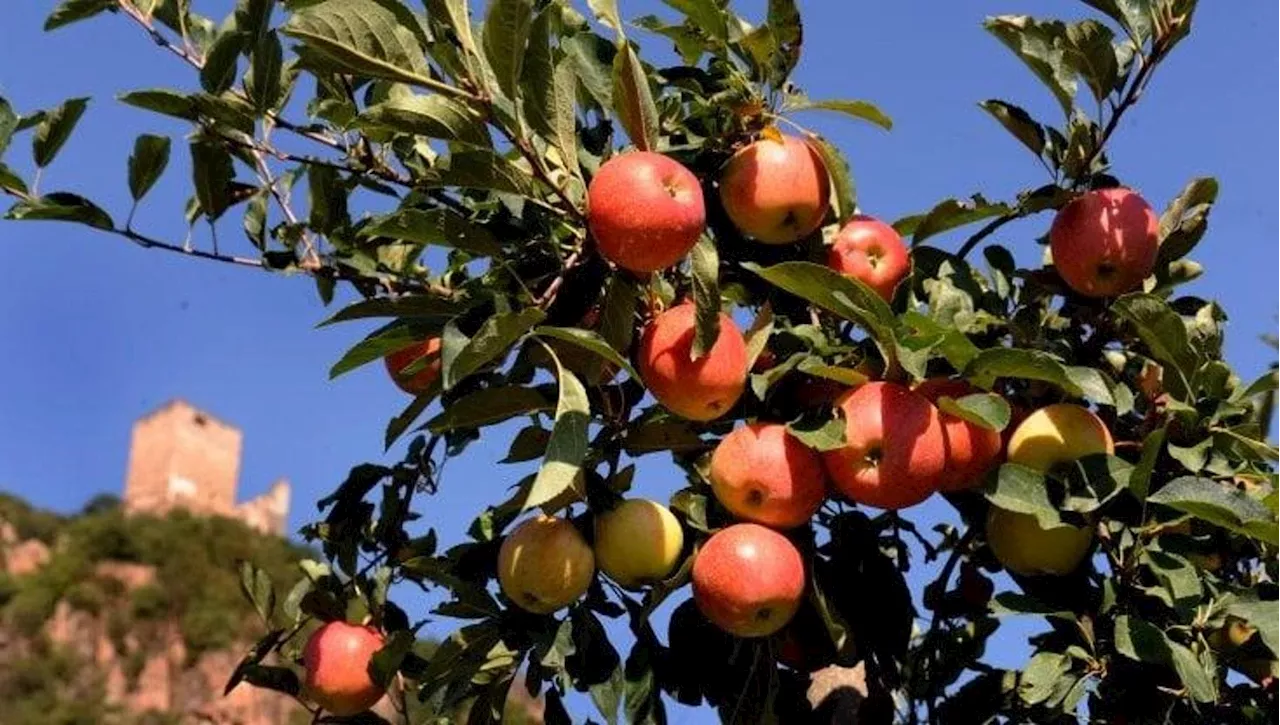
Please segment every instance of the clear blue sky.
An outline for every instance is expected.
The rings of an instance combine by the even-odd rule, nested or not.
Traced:
[[[329,491],[355,462],[379,460],[384,422],[406,403],[375,365],[329,382],[327,368],[362,332],[358,325],[313,329],[325,315],[311,283],[134,248],[119,239],[66,224],[0,222],[0,345],[0,487],[53,510],[74,511],[96,493],[121,491],[131,421],[174,396],[184,397],[245,430],[241,498],[261,493],[279,475],[293,481],[295,500],[290,523],[297,528],[315,515],[314,501]],[[879,103],[897,122],[891,133],[831,115],[807,114],[797,119],[827,134],[850,156],[863,210],[890,220],[928,208],[944,197],[979,192],[998,199],[1044,181],[1044,171],[975,104],[991,96],[1009,100],[1056,122],[1056,104],[1017,60],[979,25],[984,16],[1015,11],[1077,19],[1089,13],[1082,3],[975,0],[968,2],[804,2],[805,54],[794,79],[815,98],[865,98]],[[1161,208],[1195,175],[1216,175],[1223,189],[1207,237],[1193,255],[1208,271],[1186,291],[1221,300],[1231,316],[1227,348],[1230,361],[1246,379],[1262,371],[1273,355],[1257,336],[1276,330],[1277,219],[1276,207],[1277,7],[1273,4],[1205,1],[1198,12],[1192,36],[1179,48],[1114,140],[1111,156],[1116,174]],[[140,230],[179,241],[186,230],[180,212],[190,189],[182,124],[123,106],[113,96],[135,88],[197,85],[192,72],[154,46],[122,17],[107,17],[44,35],[41,26],[51,2],[7,2],[0,21],[0,91],[21,112],[54,105],[69,96],[91,95],[94,99],[76,134],[46,174],[41,189],[83,192],[122,218],[129,205],[124,166],[136,133],[149,132],[174,135],[174,162],[137,217]],[[423,503],[423,512],[447,543],[460,540],[467,521],[527,471],[493,465],[505,452],[507,437],[499,433],[450,463],[440,495]],[[660,455],[640,460],[639,491],[663,499],[682,478]],[[1043,216],[996,236],[1028,263],[1049,220]],[[30,157],[25,138],[7,153],[7,162],[27,172]],[[656,3],[620,0],[626,18],[652,12]],[[950,515],[945,505],[925,504],[917,513],[929,522]],[[223,235],[227,247],[243,242],[235,212]],[[680,711],[673,722],[705,721],[708,714]],[[995,658],[1016,663],[1016,650],[1000,648]],[[667,48],[662,38],[642,36],[649,49]],[[221,0],[196,10],[224,10],[231,4]]]

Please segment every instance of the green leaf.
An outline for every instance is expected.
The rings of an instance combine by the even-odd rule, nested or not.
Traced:
[[[1199,366],[1198,357],[1188,338],[1187,330],[1180,315],[1159,298],[1151,295],[1136,293],[1121,297],[1113,303],[1111,310],[1115,315],[1131,324],[1141,340],[1157,361],[1165,364],[1167,371],[1172,371],[1177,377],[1165,376],[1165,383],[1172,395],[1183,400],[1191,389],[1189,380]]]
[[[869,379],[867,375],[855,369],[851,368],[824,364],[820,358],[810,356],[801,358],[795,369],[810,375],[834,381],[851,387],[865,384]]]
[[[1161,215],[1159,236],[1160,242],[1156,268],[1160,269],[1182,258],[1193,250],[1207,229],[1209,214],[1218,194],[1218,182],[1212,178],[1196,178],[1189,182]]]
[[[133,152],[128,161],[128,182],[133,201],[140,201],[154,185],[165,169],[169,160],[171,144],[168,137],[149,134],[142,134],[136,139]]]
[[[481,147],[490,147],[492,142],[486,124],[478,112],[466,104],[438,94],[400,96],[371,107],[361,114],[355,125],[359,129],[381,128],[397,133],[422,136],[463,143]]]
[[[794,0],[768,0],[767,9],[767,24],[778,50],[774,55],[775,74],[774,87],[782,86],[799,62],[803,35],[801,16]]]
[[[573,60],[565,58],[556,63],[550,47],[553,32],[551,27],[553,20],[559,16],[560,10],[557,6],[551,6],[538,15],[534,22],[529,41],[529,52],[525,61],[521,85],[521,92],[525,117],[533,129],[551,143],[559,153],[564,167],[575,176],[580,174],[577,155],[576,114],[576,78]]]
[[[572,65],[584,91],[608,114],[613,108],[613,63],[617,52],[615,46],[593,33],[582,33],[560,40],[560,47]]]
[[[719,269],[719,257],[714,242],[710,236],[703,235],[691,250],[690,257],[692,272],[693,294],[696,307],[696,320],[694,340],[691,349],[691,359],[696,360],[708,353],[720,336],[720,295],[718,279]]]
[[[992,116],[1011,134],[1025,146],[1038,156],[1043,152],[1045,144],[1045,132],[1043,126],[1032,118],[1028,112],[1018,106],[996,99],[991,99],[978,104]]]
[[[1170,482],[1148,497],[1147,502],[1160,504],[1202,519],[1231,531],[1275,545],[1280,542],[1280,532],[1277,528],[1276,518],[1265,505],[1245,494],[1208,479],[1191,476],[1183,476]]]
[[[1109,96],[1118,79],[1120,70],[1113,43],[1114,36],[1111,30],[1104,25],[1093,20],[1086,20],[1066,25],[1066,51],[1068,60],[1084,79],[1096,100],[1101,103]]]
[[[230,192],[235,173],[231,156],[226,149],[214,143],[205,141],[195,141],[190,144],[193,177],[196,197],[202,210],[210,221],[216,221],[233,202]]]
[[[310,165],[307,170],[309,208],[308,223],[313,230],[321,234],[328,234],[350,223],[347,205],[347,191],[338,170],[330,166]]]
[[[270,574],[266,570],[257,568],[250,561],[240,561],[239,566],[241,592],[252,605],[264,623],[269,623],[274,612],[276,602],[275,591]]]
[[[1143,552],[1141,559],[1160,582],[1163,593],[1157,593],[1170,607],[1187,607],[1199,600],[1203,593],[1199,572],[1188,559],[1173,553],[1159,550],[1153,548]],[[1151,591],[1160,592],[1159,588]]]
[[[344,308],[317,326],[321,327],[348,320],[387,317],[432,320],[442,323],[462,312],[466,307],[454,301],[423,295],[392,298],[374,298],[357,302]]]
[[[506,352],[520,338],[546,317],[541,309],[531,307],[520,311],[496,315],[486,320],[475,334],[454,356],[444,355],[443,374],[443,383],[446,390],[453,388],[456,384]]]
[[[47,112],[42,120],[38,123],[33,140],[33,157],[37,166],[43,168],[52,162],[71,134],[87,106],[89,98],[71,98],[51,111]]]
[[[489,0],[486,13],[482,41],[486,58],[504,95],[513,100],[517,100],[523,60],[525,56],[533,15],[532,0]]]
[[[927,238],[952,229],[986,219],[1011,213],[1013,209],[1003,202],[990,202],[980,194],[976,194],[966,201],[953,198],[945,200],[934,206],[915,227],[912,235],[913,245],[919,244]]]
[[[1123,27],[1140,42],[1144,42],[1151,36],[1153,12],[1153,0],[1082,0],[1087,4],[1109,16]]]
[[[979,352],[977,346],[965,335],[952,327],[947,327],[915,310],[910,310],[901,317],[905,327],[900,330],[899,345],[904,347],[911,336],[904,333],[913,333],[930,347],[936,345],[937,349],[955,369],[963,371],[966,367]]]
[[[1046,702],[1054,692],[1060,679],[1071,670],[1071,659],[1065,655],[1054,652],[1036,652],[1019,675],[1018,692],[1022,700],[1030,706]]]
[[[188,95],[168,89],[150,89],[129,92],[119,96],[118,99],[125,104],[164,115],[187,120],[195,120],[197,116],[197,109],[195,101]]]
[[[715,40],[724,42],[729,38],[728,19],[728,13],[721,3],[716,0],[663,0],[665,4],[677,10],[686,16],[693,25]]]
[[[623,26],[618,9],[617,0],[587,0],[588,5],[599,22],[618,33],[621,39],[623,36]]]
[[[384,432],[384,451],[389,449],[399,438],[421,415],[434,399],[438,390],[438,384],[434,383],[425,394],[415,396],[400,413],[390,419]]]
[[[234,84],[237,74],[237,61],[240,55],[245,49],[247,38],[241,33],[232,31],[221,33],[207,51],[204,64],[199,73],[201,85],[207,92],[216,95],[228,90]]]
[[[368,666],[368,673],[372,682],[384,689],[390,686],[406,657],[411,650],[415,642],[415,638],[412,632],[408,630],[400,630],[391,633],[383,645],[370,658]]]
[[[470,221],[448,209],[420,209],[406,208],[376,218],[360,229],[360,235],[366,237],[379,236],[421,244],[435,245],[462,250],[476,255],[495,256],[502,253],[502,247],[494,234],[484,226]]]
[[[535,423],[522,429],[514,437],[509,447],[507,455],[500,463],[514,463],[526,461],[541,457],[545,452],[546,446],[549,440],[550,432]]]
[[[786,424],[788,433],[812,449],[819,451],[828,451],[837,449],[845,446],[846,422],[838,416],[830,419],[803,419]]]
[[[1016,463],[1005,463],[1000,466],[998,473],[989,480],[985,495],[991,504],[1005,510],[1020,513],[1034,515],[1042,528],[1052,528],[1063,525],[1059,511],[1048,498],[1048,491],[1043,474],[1031,468]]]
[[[831,181],[832,201],[836,208],[837,220],[843,222],[856,212],[856,193],[848,161],[842,152],[824,138],[812,134],[806,139],[819,152]]]
[[[983,26],[994,35],[1021,59],[1056,97],[1066,116],[1070,117],[1077,88],[1074,70],[1066,57],[1065,25],[1059,21],[1043,22],[1024,15],[1020,16],[1005,15],[986,19]]]
[[[427,423],[426,428],[433,433],[440,433],[459,428],[474,428],[501,422],[516,416],[551,409],[551,401],[538,389],[518,385],[483,389],[467,395],[451,403],[442,412]]]
[[[629,44],[623,43],[619,48],[613,63],[613,95],[614,110],[632,142],[639,150],[650,151],[658,149],[659,133],[659,117],[650,88],[649,81],[639,58]]]
[[[1115,648],[1122,654],[1137,661],[1160,665],[1173,669],[1187,688],[1193,699],[1202,702],[1213,702],[1216,698],[1216,685],[1192,652],[1184,646],[1172,641],[1155,625],[1131,615],[1121,615],[1115,620]]]
[[[861,120],[867,121],[886,130],[892,130],[893,120],[874,104],[864,100],[838,100],[832,99],[813,101],[805,98],[795,103],[786,105],[784,111],[824,110],[836,112]]]
[[[1227,608],[1228,613],[1241,618],[1256,628],[1262,641],[1271,651],[1273,656],[1280,655],[1280,618],[1278,618],[1278,607],[1280,603],[1275,600],[1265,601],[1234,601]]]
[[[1070,377],[1065,366],[1057,359],[1042,351],[1014,348],[992,348],[979,352],[969,363],[962,374],[975,385],[986,390],[991,390],[998,378],[1005,377],[1045,381],[1058,386],[1073,397],[1082,396],[1082,390]]]
[[[893,348],[895,319],[890,307],[877,293],[859,281],[844,276],[824,266],[806,262],[785,262],[764,269],[753,263],[743,264],[746,268],[783,290],[800,297],[818,306],[864,327],[879,345],[887,360],[895,359]]]
[[[4,217],[13,220],[42,220],[74,222],[105,230],[111,230],[115,227],[112,219],[105,211],[88,200],[75,194],[64,192],[54,192],[41,197],[21,200],[13,205]]]
[[[528,197],[536,196],[536,186],[530,174],[507,159],[490,151],[476,149],[450,154],[448,168],[433,167],[419,177],[418,183],[427,188],[450,187],[470,188],[510,193]]]
[[[1011,416],[1011,409],[1007,401],[1001,396],[989,393],[980,393],[963,396],[957,400],[943,395],[937,402],[938,409],[990,430],[1001,431],[1008,426]]]
[[[548,346],[547,351],[555,361],[559,383],[559,397],[556,408],[556,417],[543,462],[521,510],[527,510],[544,504],[561,495],[571,487],[579,474],[588,449],[588,425],[590,421],[590,409],[586,391],[581,382],[563,365]]]
[[[600,334],[590,330],[575,328],[542,326],[533,330],[535,335],[557,339],[570,343],[591,352],[624,370],[634,379],[639,380],[639,375],[625,358]]]
[[[477,55],[477,49],[472,32],[470,14],[467,0],[427,0],[426,4],[429,16],[445,21],[447,25],[456,35],[463,50],[473,56]]]
[[[398,321],[378,329],[371,333],[345,353],[343,357],[331,367],[329,375],[332,379],[373,361],[422,341],[422,334],[411,326]]]
[[[425,38],[417,20],[409,9],[396,0],[322,0],[296,11],[281,30],[334,64],[354,74],[430,87],[434,85],[424,50]]]
[[[19,117],[10,104],[4,97],[0,96],[0,157],[7,150],[13,134],[16,130],[19,124]]]
[[[259,251],[265,251],[267,242],[267,228],[268,200],[269,192],[262,190],[252,196],[246,206],[245,212],[242,223],[246,236]]]
[[[10,167],[0,162],[0,190],[5,190],[13,192],[18,195],[27,196],[29,192],[27,185]]]
[[[1152,476],[1166,437],[1167,429],[1162,427],[1153,431],[1144,439],[1140,458],[1130,475],[1129,482],[1129,488],[1138,501],[1143,502],[1147,501]]]
[[[251,40],[255,41],[259,40],[269,31],[271,16],[274,9],[276,0],[238,0],[235,12],[235,26],[237,30],[248,35]]]
[[[44,23],[43,30],[47,32],[97,15],[105,11],[116,9],[117,3],[113,0],[63,0],[51,13]]]
[[[272,109],[280,102],[284,91],[282,80],[283,62],[283,51],[278,35],[274,32],[264,32],[253,47],[250,59],[250,74],[245,88],[258,113],[263,114]]]
[[[672,418],[643,418],[629,424],[623,442],[624,448],[629,455],[635,456],[650,452],[669,450],[684,452],[698,451],[707,447],[698,430],[690,422]]]

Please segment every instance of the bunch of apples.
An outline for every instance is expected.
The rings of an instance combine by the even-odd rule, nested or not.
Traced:
[[[1006,435],[939,409],[938,401],[977,392],[963,379],[939,378],[910,387],[893,381],[872,381],[841,392],[834,402],[845,422],[845,444],[820,453],[790,435],[782,422],[753,421],[734,429],[719,442],[710,458],[709,486],[718,503],[738,521],[715,532],[697,548],[691,574],[694,602],[707,619],[734,636],[759,637],[779,632],[795,614],[804,595],[807,566],[787,532],[807,524],[830,494],[867,507],[894,510],[915,506],[937,492],[952,493],[977,487],[1004,460],[1043,472],[1089,454],[1114,453],[1112,437],[1103,421],[1081,404],[1059,403],[1030,412]],[[595,516],[592,544],[567,518],[541,515],[521,523],[502,543],[498,566],[499,586],[515,605],[535,613],[551,613],[581,598],[599,569],[622,587],[639,588],[670,577],[685,547],[681,524],[665,505],[633,498]],[[706,208],[701,182],[688,168],[660,153],[636,151],[615,156],[600,167],[588,189],[588,226],[598,254],[617,267],[641,277],[679,264],[706,231]],[[806,238],[820,228],[830,209],[830,181],[821,157],[806,139],[772,132],[735,152],[717,180],[721,207],[743,236],[765,244],[791,244]],[[1158,221],[1149,204],[1128,188],[1085,191],[1058,212],[1048,235],[1056,273],[1075,294],[1091,297],[1113,296],[1132,290],[1152,273],[1158,249]],[[653,315],[643,329],[635,358],[645,388],[672,414],[693,421],[713,421],[730,411],[744,392],[750,370],[746,340],[734,320],[721,312],[718,338],[703,355],[693,358],[696,309],[687,301]],[[1067,525],[1044,529],[1033,515],[992,507],[986,523],[986,543],[1006,569],[1020,575],[1054,575],[1072,572],[1092,550],[1093,528]],[[892,226],[869,216],[854,215],[831,237],[826,261],[831,268],[868,286],[889,303],[911,269],[910,252]],[[399,387],[414,395],[428,391],[440,376],[438,337],[387,357],[387,369]]]

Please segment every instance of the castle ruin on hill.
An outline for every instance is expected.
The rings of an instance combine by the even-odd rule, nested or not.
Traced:
[[[290,499],[290,486],[285,479],[277,480],[265,495],[237,504],[236,500],[243,436],[240,430],[176,398],[137,420],[133,427],[123,502],[126,513],[164,514],[179,507],[197,515],[215,515],[234,518],[263,533],[280,536],[285,535]]]

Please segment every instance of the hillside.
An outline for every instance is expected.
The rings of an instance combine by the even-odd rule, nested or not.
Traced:
[[[65,517],[38,510],[13,496],[0,494],[0,724],[13,725],[145,724],[206,722],[254,724],[288,722],[293,704],[277,695],[241,687],[229,698],[221,698],[222,687],[247,645],[259,634],[252,610],[239,594],[238,562],[245,559],[270,572],[274,581],[286,587],[300,576],[296,563],[308,552],[282,539],[258,533],[239,521],[218,517],[197,517],[178,511],[164,517],[124,516],[114,497],[97,497],[80,514]]]

